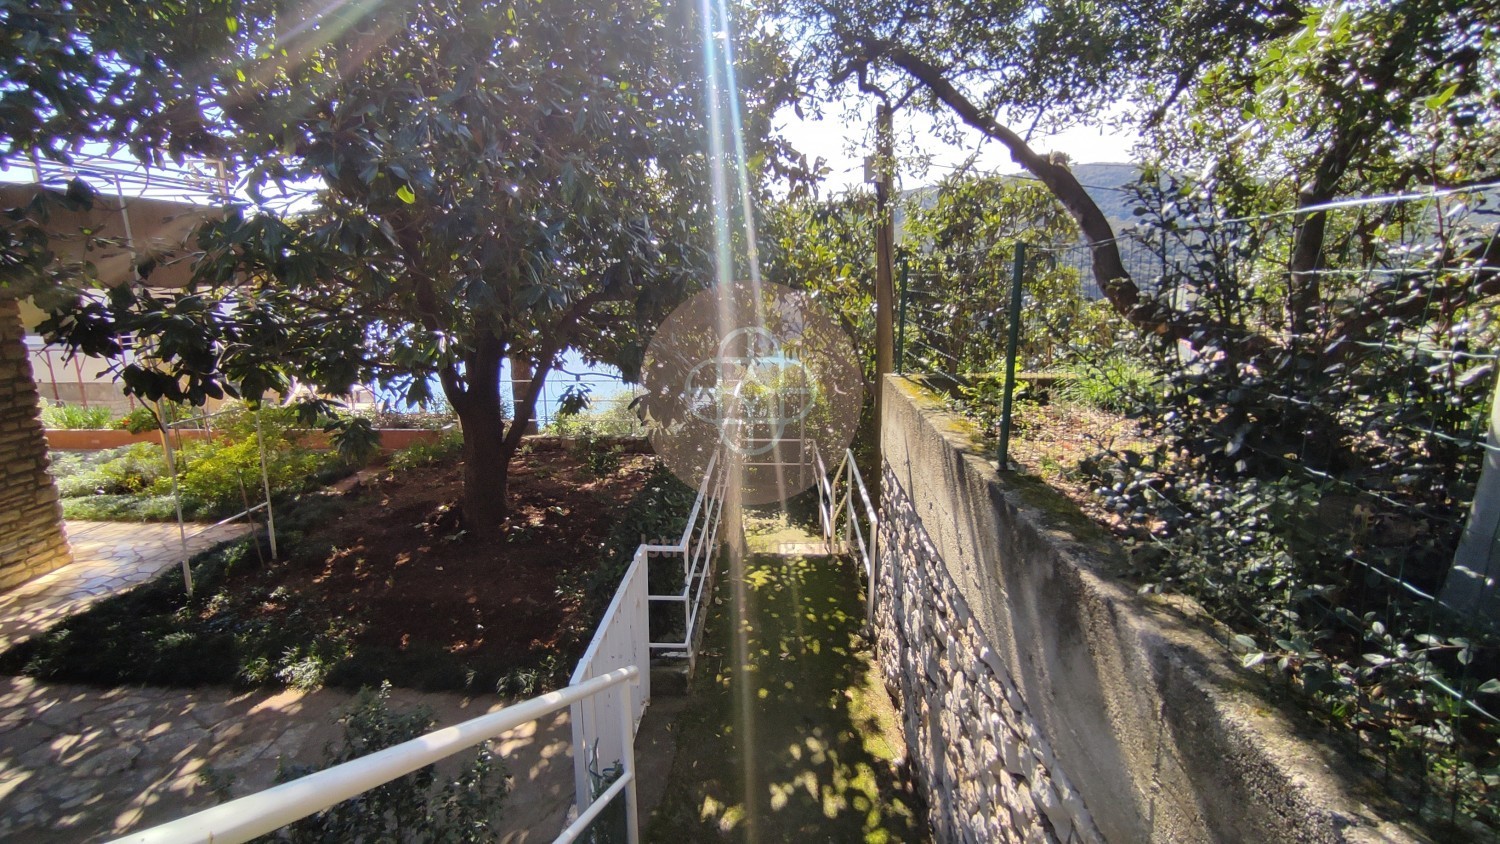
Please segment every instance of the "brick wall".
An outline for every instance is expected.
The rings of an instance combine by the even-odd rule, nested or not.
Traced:
[[[53,479],[48,472],[49,458],[39,414],[39,398],[22,338],[23,332],[17,303],[12,299],[0,299],[0,589],[7,589],[71,562],[71,556],[62,524],[61,508]]]

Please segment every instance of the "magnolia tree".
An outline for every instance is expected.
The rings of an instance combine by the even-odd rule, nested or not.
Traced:
[[[119,355],[121,334],[150,337],[159,353],[155,369],[120,364],[126,390],[150,398],[195,400],[235,391],[253,400],[298,378],[336,395],[367,379],[401,389],[412,404],[431,400],[434,380],[461,421],[464,437],[464,516],[471,531],[494,531],[506,513],[507,466],[532,418],[542,381],[568,347],[636,376],[648,333],[662,314],[706,279],[707,164],[702,149],[701,59],[693,10],[634,0],[595,3],[413,0],[392,4],[347,4],[326,12],[290,13],[279,4],[244,2],[118,10],[110,4],[59,3],[49,10],[4,8],[7,27],[37,34],[54,63],[40,70],[7,56],[0,113],[6,115],[8,153],[64,157],[68,145],[91,139],[129,140],[139,156],[198,154],[222,157],[245,176],[242,201],[201,230],[195,287],[167,295],[122,285],[101,302],[71,293],[88,282],[86,265],[59,273],[42,238],[11,236],[9,284],[24,285],[55,313],[44,328],[50,339],[93,354]],[[535,373],[506,421],[499,392],[500,365],[507,357]],[[745,121],[750,150],[777,160],[766,140],[771,97],[750,100]],[[752,83],[775,64],[774,53],[746,41],[741,75]]]

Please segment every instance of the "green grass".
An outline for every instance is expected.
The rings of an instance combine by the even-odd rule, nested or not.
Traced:
[[[860,636],[863,608],[851,562],[825,557],[752,556],[743,572],[722,574],[694,686],[692,703],[679,720],[678,749],[664,798],[647,831],[647,841],[752,841],[912,842],[929,840],[919,802],[895,776],[892,745],[895,728],[891,707],[871,664],[870,649]]]

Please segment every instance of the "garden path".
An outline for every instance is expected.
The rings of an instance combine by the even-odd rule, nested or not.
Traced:
[[[914,842],[929,840],[920,804],[902,770],[904,749],[895,714],[871,659],[871,648],[862,633],[864,604],[854,564],[845,556],[828,556],[822,542],[779,519],[747,516],[749,555],[720,574],[691,692],[677,726],[677,752],[662,800],[647,828],[645,841],[745,842],[820,841]]]
[[[272,786],[279,760],[301,764],[321,762],[324,746],[341,738],[338,717],[353,695],[338,690],[235,693],[224,689],[97,688],[79,685],[39,683],[26,677],[0,677],[0,839],[42,844],[104,841],[216,805],[220,796],[239,797]],[[493,746],[514,783],[505,805],[501,842],[516,844],[553,840],[573,799],[571,735],[566,711],[502,735]],[[476,698],[394,689],[390,698],[392,710],[423,704],[443,727],[493,711],[510,702],[495,696]]]
[[[177,523],[130,523],[69,520],[65,525],[75,562],[0,594],[0,652],[53,626],[65,618],[78,613],[99,599],[149,581],[165,568],[181,563],[184,553]],[[246,526],[234,524],[215,526],[187,524],[187,555],[192,555],[243,533]]]

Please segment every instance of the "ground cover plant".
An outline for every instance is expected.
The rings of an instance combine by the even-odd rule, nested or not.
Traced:
[[[466,760],[454,776],[439,776],[437,766],[428,766],[365,792],[359,799],[344,801],[291,824],[268,839],[293,843],[395,841],[417,844],[478,844],[495,840],[507,787],[504,768],[494,760],[488,742],[461,757]],[[324,763],[318,767],[290,766],[279,768],[277,782],[286,782],[418,738],[436,726],[431,711],[423,706],[394,711],[389,703],[390,685],[385,683],[377,689],[364,689],[340,719],[344,730],[342,743],[326,747]]]
[[[307,446],[295,409],[268,407],[260,412],[260,427],[257,431],[256,413],[235,404],[213,419],[212,438],[205,440],[174,438],[177,483],[184,519],[216,521],[263,501],[260,444],[264,438],[267,474],[273,498],[310,490],[352,470],[353,462],[337,451],[317,451]],[[161,443],[147,442],[92,453],[54,453],[51,469],[58,486],[66,518],[133,521],[168,521],[176,518],[172,476]],[[148,430],[156,428],[155,417],[151,417]]]
[[[94,430],[110,428],[117,417],[111,408],[100,405],[86,406],[60,402],[43,406],[41,416],[44,427],[49,429],[72,430]]]
[[[566,448],[534,449],[517,460],[516,504],[499,541],[481,542],[465,532],[453,513],[461,485],[461,468],[452,455],[421,461],[392,458],[406,469],[371,468],[329,490],[302,494],[277,511],[283,559],[272,562],[263,543],[237,542],[198,556],[193,563],[196,592],[188,599],[175,568],[144,587],[111,599],[0,658],[0,670],[50,679],[107,684],[364,687],[387,680],[406,687],[528,694],[565,680],[603,605],[639,540],[638,532],[680,496],[669,474],[642,455],[622,455],[617,470],[601,476]]]

